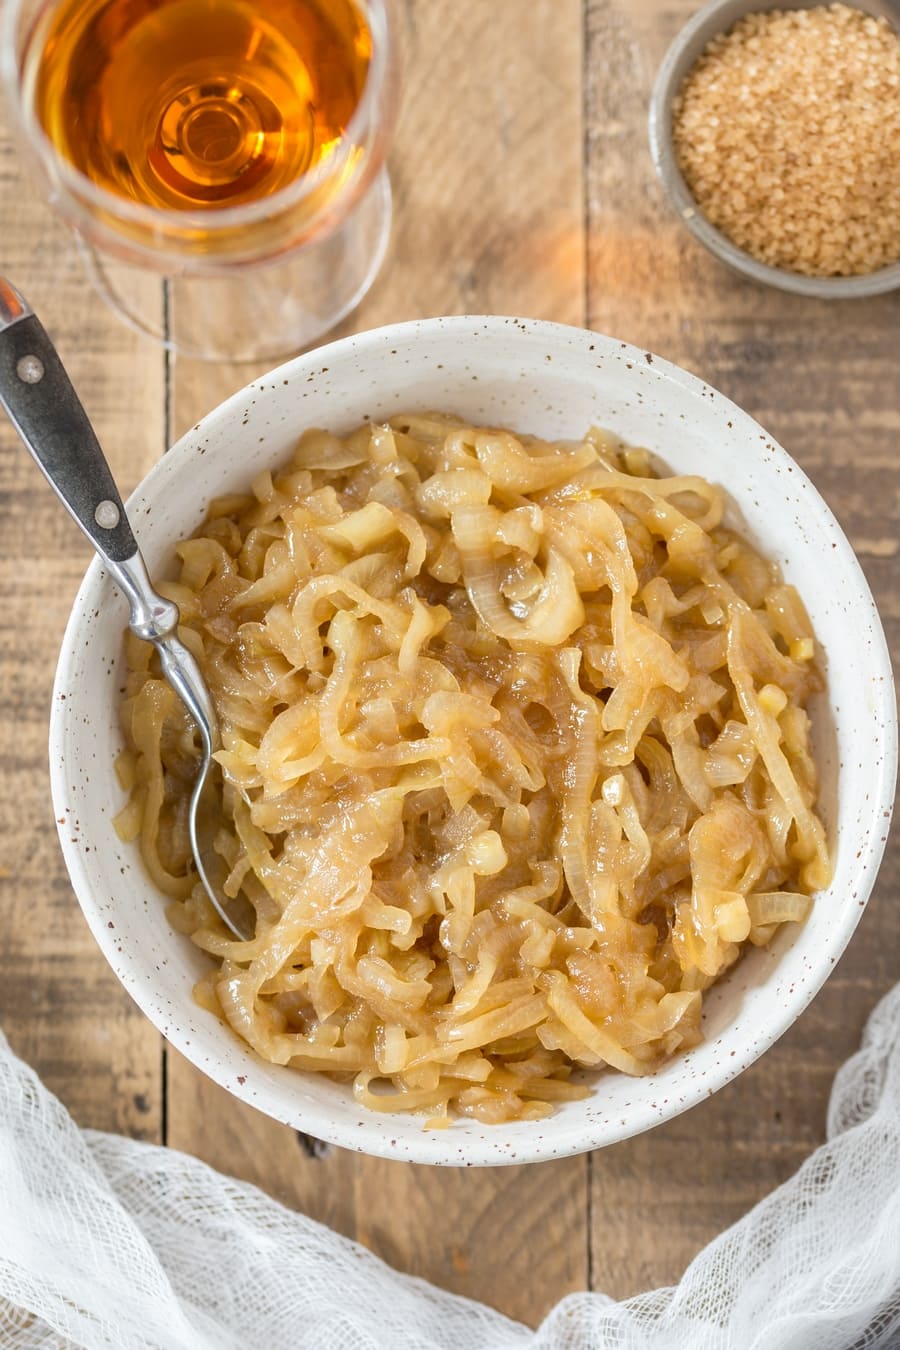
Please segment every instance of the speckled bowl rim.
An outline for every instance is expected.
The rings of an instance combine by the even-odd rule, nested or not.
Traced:
[[[736,272],[756,282],[802,296],[821,299],[849,299],[875,296],[900,288],[900,261],[859,277],[811,277],[763,264],[732,242],[704,216],[677,166],[672,137],[672,103],[686,74],[710,39],[733,26],[743,15],[775,9],[811,8],[822,0],[712,0],[684,25],[668,50],[654,82],[649,105],[648,129],[651,155],[658,178],[679,220],[713,255]],[[855,7],[865,9],[867,0],[849,0]]]
[[[562,1157],[608,1145],[656,1126],[707,1098],[749,1066],[791,1026],[823,984],[856,928],[874,883],[888,833],[897,769],[897,725],[890,657],[875,605],[858,561],[832,513],[806,476],[748,415],[696,377],[650,353],[589,331],[541,321],[488,316],[454,316],[394,325],[346,338],[297,358],[251,384],[208,414],[153,468],[128,501],[139,536],[142,514],[149,514],[156,488],[183,462],[204,454],[218,430],[247,416],[252,396],[283,383],[311,380],[345,354],[361,364],[388,350],[420,364],[423,339],[438,334],[459,343],[513,338],[561,357],[567,350],[598,364],[624,362],[639,387],[642,378],[681,388],[693,401],[714,400],[736,440],[782,475],[830,545],[828,559],[847,576],[855,605],[865,612],[873,682],[873,726],[880,734],[879,760],[872,763],[865,804],[855,806],[859,831],[847,898],[820,948],[787,990],[776,959],[765,983],[767,1001],[764,1021],[745,1034],[739,1053],[728,1047],[729,1030],[675,1060],[693,1075],[677,1097],[649,1102],[613,1120],[598,1092],[596,1116],[575,1124],[560,1116],[510,1127],[480,1126],[476,1132],[422,1130],[398,1143],[392,1117],[359,1110],[359,1119],[342,1123],[304,1096],[303,1075],[287,1069],[293,1083],[289,1092],[273,1091],[261,1072],[268,1068],[243,1045],[244,1069],[239,1077],[202,1053],[164,1005],[140,959],[122,951],[109,916],[122,901],[95,893],[81,844],[67,825],[69,790],[64,750],[70,723],[65,700],[80,651],[90,650],[89,621],[112,591],[98,559],[91,564],[74,603],[57,668],[50,725],[51,786],[62,851],[78,899],[94,937],[120,981],[158,1030],[193,1064],[230,1093],[281,1122],[357,1152],[424,1163],[458,1166],[511,1164]],[[217,1023],[233,1054],[234,1035]],[[628,1080],[636,1085],[658,1081],[654,1079]],[[172,930],[172,942],[188,941]],[[74,738],[90,734],[73,727]],[[98,652],[96,676],[103,674]],[[466,1129],[478,1122],[459,1122]]]

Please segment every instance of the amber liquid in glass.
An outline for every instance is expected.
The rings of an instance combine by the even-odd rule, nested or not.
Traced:
[[[157,209],[206,211],[260,200],[293,183],[327,158],[341,139],[361,96],[371,52],[370,32],[352,0],[66,0],[43,11],[33,32],[24,66],[37,118],[59,152],[99,187]]]

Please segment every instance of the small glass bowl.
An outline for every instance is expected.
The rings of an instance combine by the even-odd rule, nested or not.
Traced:
[[[870,273],[840,277],[814,277],[764,264],[735,244],[704,216],[677,166],[672,137],[672,106],[684,79],[709,41],[717,35],[727,31],[745,15],[775,9],[813,8],[817,0],[712,0],[684,26],[667,52],[659,71],[651,95],[649,114],[650,147],[655,169],[672,205],[685,226],[716,258],[751,280],[797,294],[823,299],[867,297],[900,288],[900,261]],[[897,25],[898,9],[893,0],[848,0],[854,6]]]

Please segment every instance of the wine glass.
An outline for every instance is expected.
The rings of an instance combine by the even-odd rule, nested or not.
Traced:
[[[22,144],[41,173],[51,204],[74,228],[86,267],[101,294],[127,321],[172,349],[211,360],[251,360],[281,356],[311,345],[352,310],[369,288],[383,259],[390,231],[391,196],[384,158],[396,108],[396,58],[384,0],[24,0],[7,0],[0,14],[0,66]],[[162,323],[146,310],[147,287],[127,283],[148,269],[167,278]],[[109,270],[109,258],[131,265]]]

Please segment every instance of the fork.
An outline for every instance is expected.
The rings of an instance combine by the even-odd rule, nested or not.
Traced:
[[[164,676],[184,704],[199,733],[202,751],[189,805],[189,838],[197,873],[219,917],[236,938],[247,941],[250,936],[229,911],[229,903],[221,884],[221,866],[212,844],[218,811],[214,809],[217,765],[213,757],[220,746],[218,719],[210,692],[196,660],[177,635],[179,607],[155,591],[109,467],[92,426],[51,340],[23,296],[0,276],[0,401],[25,445],[61,501],[97,551],[113,580],[126,597],[130,608],[129,628],[137,637],[156,646]]]

